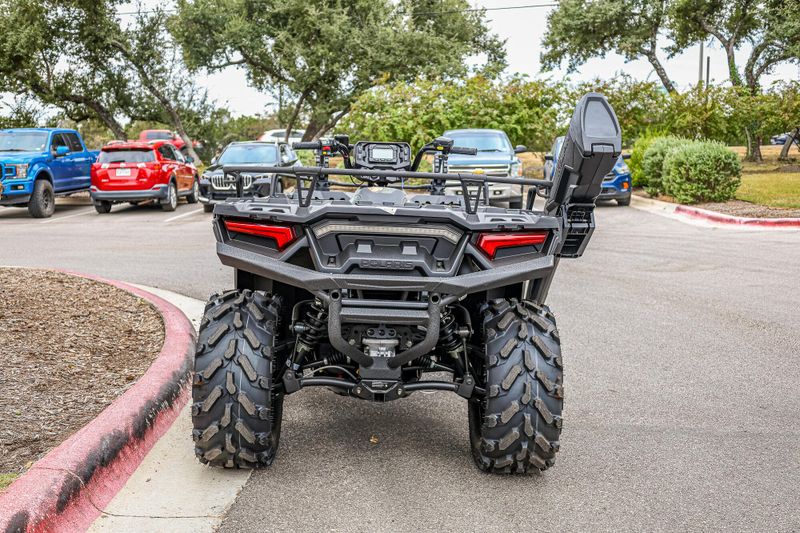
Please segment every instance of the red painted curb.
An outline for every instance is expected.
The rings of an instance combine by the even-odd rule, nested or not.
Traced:
[[[155,443],[171,425],[189,398],[189,379],[195,336],[194,329],[187,317],[174,305],[150,293],[125,283],[68,271],[62,272],[106,283],[132,293],[151,303],[161,313],[165,326],[165,339],[160,353],[142,377],[95,418],[36,463],[0,495],[0,531],[11,532],[35,531],[72,532],[86,530],[126,482]]]
[[[675,208],[675,213],[684,215],[693,218],[701,219],[720,224],[724,224],[744,226],[773,227],[796,227],[800,228],[800,218],[759,218],[739,217],[687,206],[680,205]]]

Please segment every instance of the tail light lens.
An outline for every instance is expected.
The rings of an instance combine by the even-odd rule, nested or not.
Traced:
[[[274,240],[279,251],[281,251],[297,238],[294,228],[290,227],[255,223],[231,220],[224,220],[225,227],[230,232],[250,235],[267,238]]]
[[[494,233],[484,233],[480,234],[477,245],[490,259],[494,259],[498,250],[508,248],[537,245],[543,244],[546,240],[548,235],[548,231],[538,231],[534,232]]]

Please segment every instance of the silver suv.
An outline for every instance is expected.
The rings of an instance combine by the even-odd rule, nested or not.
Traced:
[[[505,176],[518,177],[522,176],[522,164],[516,154],[528,151],[524,145],[513,147],[506,133],[502,130],[486,129],[459,129],[445,131],[443,136],[454,139],[454,146],[478,149],[477,155],[472,156],[453,154],[449,155],[448,172],[452,173],[461,172],[479,172],[491,176]],[[489,200],[492,205],[502,204],[517,209],[522,207],[522,193],[521,186],[515,185],[492,183],[489,187]],[[461,194],[460,187],[447,188],[450,194]]]

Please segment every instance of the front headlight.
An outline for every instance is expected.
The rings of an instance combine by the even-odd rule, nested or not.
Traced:
[[[618,170],[622,173],[630,173],[630,170],[626,163],[622,163],[618,168]]]
[[[15,176],[12,177],[12,179],[23,179],[27,178],[27,174],[29,166],[28,164],[17,164],[15,165],[8,165],[14,167],[15,167],[16,171]]]
[[[522,176],[522,166],[520,162],[515,162],[510,165],[510,176],[514,177],[518,177]]]

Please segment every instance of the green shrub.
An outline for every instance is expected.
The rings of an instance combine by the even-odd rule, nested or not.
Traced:
[[[648,131],[638,138],[634,143],[631,150],[631,156],[627,163],[631,171],[632,183],[632,187],[643,187],[647,185],[647,180],[643,170],[643,158],[645,152],[656,139],[664,135],[660,133],[655,133]]]
[[[665,158],[669,152],[689,142],[688,140],[677,137],[668,136],[666,137],[659,137],[653,140],[650,145],[644,152],[642,162],[642,171],[645,182],[645,189],[650,195],[655,196],[664,193],[662,182],[663,168],[663,163]]]
[[[707,141],[685,143],[669,151],[664,159],[662,177],[664,192],[680,203],[713,202],[724,202],[733,198],[741,182],[741,164],[737,155],[721,143]]]

